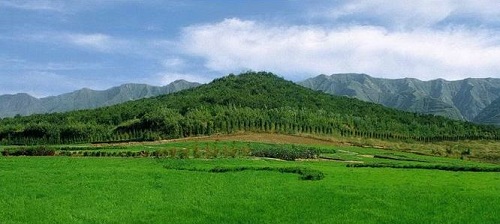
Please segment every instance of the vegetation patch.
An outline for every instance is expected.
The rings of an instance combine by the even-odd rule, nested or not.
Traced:
[[[308,147],[299,147],[292,145],[293,146],[281,145],[269,145],[271,146],[252,149],[250,155],[257,157],[262,157],[275,158],[289,161],[293,161],[297,159],[309,159],[318,158],[320,154],[320,150],[316,148]]]
[[[16,148],[4,149],[1,154],[4,156],[54,156],[56,152],[53,148],[49,148],[44,146],[37,146],[35,147],[22,147]]]
[[[245,166],[229,167],[225,167],[217,166],[209,169],[197,168],[190,167],[190,168],[183,167],[177,166],[171,166],[165,165],[164,167],[168,169],[181,170],[217,173],[235,172],[244,171],[271,171],[283,173],[291,173],[299,175],[299,179],[304,180],[320,180],[324,178],[324,174],[320,171],[306,168],[302,167],[255,167]]]
[[[354,163],[352,164],[347,164],[346,167],[353,167],[358,168],[362,167],[381,168],[386,168],[409,169],[426,169],[435,170],[456,171],[479,172],[500,172],[500,167],[482,167],[462,166],[444,165],[410,164],[393,164],[373,163],[369,164],[365,163]]]
[[[402,156],[397,156],[381,155],[373,155],[373,158],[387,159],[392,160],[405,161],[422,162],[429,162],[427,161],[418,159],[406,158]]]

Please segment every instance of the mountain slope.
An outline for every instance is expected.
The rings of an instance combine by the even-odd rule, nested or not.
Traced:
[[[75,110],[88,109],[119,104],[127,101],[167,94],[194,87],[201,85],[198,83],[194,83],[183,80],[177,80],[165,86],[160,87],[141,84],[126,84],[116,87],[111,88],[106,90],[98,91],[85,88],[80,90],[65,94],[38,99],[27,94],[6,95],[0,96],[0,117],[11,117],[17,114],[24,115],[59,112],[63,112]]]
[[[0,95],[0,117],[12,117],[18,114],[21,115],[26,115],[36,113],[45,110],[39,99],[36,98],[24,93],[12,95]]]
[[[364,74],[335,74],[330,76],[322,75],[308,79],[299,83],[301,85],[313,89],[336,95],[343,95],[357,98],[365,101],[377,103],[393,108],[414,112],[439,115],[455,119],[471,121],[485,108],[495,100],[500,97],[500,79],[468,79],[456,81],[447,81],[440,79],[429,81],[422,81],[415,79],[408,78],[402,79],[390,79],[374,78]]]
[[[99,142],[159,139],[230,133],[241,131],[320,134],[324,135],[364,137],[403,140],[432,141],[466,139],[499,139],[500,131],[494,127],[477,125],[432,115],[421,115],[385,107],[379,104],[371,103],[348,97],[335,96],[306,88],[266,72],[248,72],[237,76],[231,75],[215,80],[208,84],[166,95],[132,101],[112,106],[94,109],[25,117],[7,118],[0,120],[0,142],[7,144],[34,144],[88,142]]]
[[[481,112],[478,116],[475,117],[474,122],[485,124],[488,124],[500,126],[500,98],[499,98],[493,102],[487,107],[483,110]]]

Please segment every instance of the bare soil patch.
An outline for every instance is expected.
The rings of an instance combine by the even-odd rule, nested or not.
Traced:
[[[269,143],[288,144],[304,144],[327,145],[338,145],[342,143],[329,140],[305,136],[289,135],[280,134],[260,133],[240,133],[242,134],[223,135],[219,135],[203,137],[187,138],[172,140],[168,140],[176,142],[191,141],[236,141],[259,142]]]

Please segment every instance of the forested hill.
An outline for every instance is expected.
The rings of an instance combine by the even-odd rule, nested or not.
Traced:
[[[167,95],[134,101],[103,108],[55,114],[10,118],[6,118],[0,121],[0,142],[7,144],[37,144],[60,143],[147,140],[230,133],[244,131],[291,133],[306,133],[337,136],[352,136],[376,138],[424,141],[432,141],[466,139],[499,139],[499,130],[491,126],[482,126],[431,115],[423,115],[387,108],[377,104],[346,97],[334,96],[306,88],[280,78],[271,73],[261,72],[249,72],[238,75],[230,75],[201,86]]]

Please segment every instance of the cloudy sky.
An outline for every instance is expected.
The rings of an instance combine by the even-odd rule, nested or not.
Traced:
[[[145,83],[153,85],[164,85],[178,79],[206,82],[229,73],[239,73],[247,70],[270,71],[294,82],[322,74],[345,73],[365,73],[376,77],[395,78],[411,77],[426,80],[441,78],[452,80],[474,77],[500,77],[500,0],[369,0],[350,1],[254,0],[170,1],[150,0],[0,0],[0,95],[24,92],[40,97],[59,94],[83,88],[103,89],[126,83]]]

